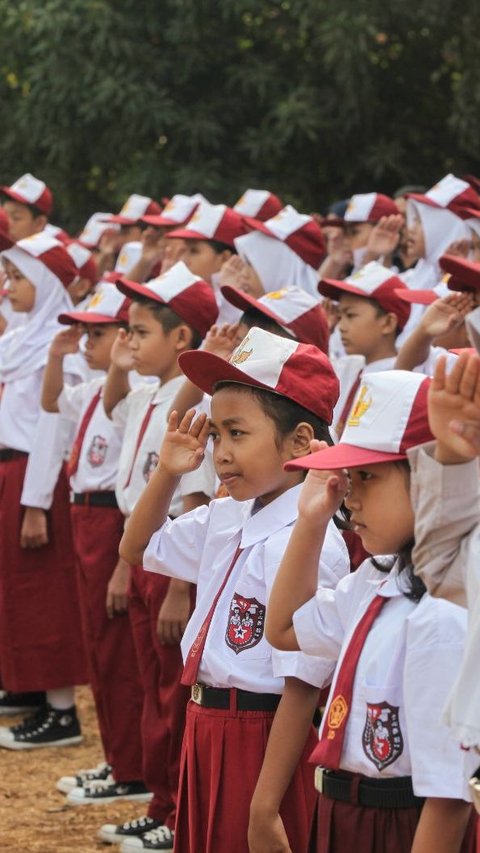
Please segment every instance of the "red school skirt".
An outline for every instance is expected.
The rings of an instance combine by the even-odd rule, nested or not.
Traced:
[[[66,477],[62,469],[56,486],[51,509],[47,512],[49,543],[38,549],[21,549],[20,534],[24,511],[20,502],[28,456],[25,454],[0,463],[0,661],[3,685],[6,689],[15,692],[40,691],[87,683],[86,666],[83,646],[70,519],[68,486]]]
[[[205,708],[190,701],[187,707],[187,719],[182,751],[174,852],[180,853],[249,853],[247,838],[250,804],[259,776],[274,715],[274,711],[234,711]],[[312,726],[303,754],[283,801],[280,812],[293,853],[306,853],[311,824],[315,805],[314,772],[308,758],[318,741],[317,731]]]

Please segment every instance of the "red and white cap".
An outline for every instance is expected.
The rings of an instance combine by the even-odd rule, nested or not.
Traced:
[[[121,275],[127,275],[139,261],[143,250],[143,245],[141,241],[129,241],[131,242],[124,243],[119,252],[115,265],[115,271]]]
[[[259,299],[230,286],[226,285],[221,290],[227,301],[243,311],[253,308],[274,321],[300,342],[316,346],[324,352],[328,352],[329,330],[325,313],[320,303],[302,289],[295,287],[268,292]]]
[[[233,209],[243,216],[252,217],[261,221],[265,221],[273,217],[282,209],[283,205],[279,197],[266,190],[247,189],[234,205]]]
[[[399,298],[397,291],[403,289],[408,289],[401,279],[390,270],[376,261],[372,261],[350,276],[343,280],[323,279],[318,286],[319,292],[324,296],[338,301],[342,294],[346,293],[375,300],[383,309],[396,315],[399,329],[402,330],[408,321],[410,314],[410,307],[406,302]]]
[[[480,307],[477,307],[465,317],[465,321],[466,329],[470,340],[476,351],[480,354]]]
[[[112,213],[98,212],[92,215],[87,221],[84,228],[77,238],[77,240],[90,249],[98,247],[102,235],[107,231],[119,231],[119,225],[108,221]]]
[[[47,223],[44,228],[44,232],[48,234],[66,245],[72,240],[71,236],[63,229],[59,226],[49,223]]]
[[[350,223],[377,223],[382,217],[397,214],[399,211],[393,199],[383,194],[372,192],[370,193],[356,194],[351,197],[348,203],[343,220],[338,220],[339,224]]]
[[[20,253],[26,253],[44,264],[59,280],[66,289],[78,276],[78,270],[66,248],[62,243],[47,234],[41,232],[19,241],[2,253],[2,256],[8,258],[14,265]]]
[[[0,186],[0,192],[17,202],[35,207],[47,216],[50,214],[53,207],[53,196],[51,191],[46,184],[29,173],[26,173],[15,181],[11,186]]]
[[[155,215],[149,214],[141,218],[143,223],[156,227],[169,227],[182,225],[188,221],[200,203],[207,202],[203,195],[199,193],[190,196],[179,194],[174,195],[166,204],[161,213]]]
[[[212,288],[204,280],[192,274],[188,267],[180,260],[165,273],[145,283],[141,284],[122,278],[117,278],[116,285],[121,292],[133,299],[139,295],[167,306],[185,322],[204,337],[218,316],[218,306]]]
[[[145,214],[160,214],[161,210],[161,206],[151,198],[137,194],[131,194],[117,215],[110,215],[106,221],[123,225],[133,225],[140,221]]]
[[[300,214],[292,205],[287,205],[274,216],[264,223],[256,219],[248,217],[243,218],[250,230],[257,230],[284,243],[306,263],[315,269],[319,267],[326,253],[324,238],[320,227],[313,217],[305,214]]]
[[[445,272],[451,274],[448,283],[449,290],[471,291],[476,292],[480,290],[480,263],[476,263],[468,259],[446,254],[440,258],[439,262],[440,266]]]
[[[234,239],[248,232],[243,220],[239,213],[224,205],[213,205],[206,201],[200,203],[195,211],[184,227],[169,232],[166,236],[170,238],[177,238],[203,240],[213,240],[233,247]]]
[[[448,174],[424,194],[411,193],[406,195],[406,199],[433,207],[447,209],[462,219],[467,219],[473,216],[472,211],[480,211],[480,197],[470,184],[452,174]]]
[[[79,241],[71,241],[66,247],[67,251],[73,260],[77,268],[80,277],[88,279],[93,287],[98,280],[98,274],[95,259],[92,252],[84,246]]]
[[[284,467],[288,470],[305,469],[324,470],[350,468],[400,460],[406,458],[408,449],[433,439],[428,420],[427,397],[431,379],[418,373],[400,370],[393,370],[363,375],[361,387],[355,399],[340,443],[289,463]]]
[[[122,323],[128,325],[128,308],[131,303],[130,299],[126,297],[111,283],[103,279],[98,284],[94,293],[83,311],[66,312],[59,315],[58,320],[61,324],[70,325],[75,323],[92,324]]]
[[[232,382],[265,389],[290,399],[330,424],[332,420],[333,410],[339,395],[339,383],[328,357],[315,346],[301,343],[252,327],[228,361],[212,353],[204,351],[190,351],[179,355],[179,365],[186,376],[204,392],[212,394],[216,384],[220,382]]]

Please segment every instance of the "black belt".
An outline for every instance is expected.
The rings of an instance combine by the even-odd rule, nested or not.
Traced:
[[[17,450],[9,448],[0,448],[0,462],[5,461],[11,461],[22,458],[29,456],[27,452]]]
[[[386,779],[372,779],[340,771],[326,770],[317,766],[315,774],[315,786],[322,795],[332,799],[374,808],[421,808],[424,802],[423,798],[414,795],[411,777],[394,777]]]
[[[118,508],[118,505],[114,491],[88,491],[90,492],[74,493],[72,497],[72,503],[76,505],[98,507],[107,507]]]
[[[197,683],[191,687],[191,698],[193,702],[204,707],[213,709],[228,710],[230,706],[232,690],[224,688],[216,688]],[[275,694],[257,693],[236,689],[234,706],[240,711],[276,711],[282,695]]]

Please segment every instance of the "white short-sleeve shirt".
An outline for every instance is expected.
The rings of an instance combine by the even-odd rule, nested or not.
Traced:
[[[209,628],[198,675],[199,681],[211,686],[232,687],[263,693],[282,693],[284,676],[293,676],[320,687],[329,683],[332,672],[332,661],[316,660],[297,652],[280,652],[272,649],[264,635],[265,614],[271,587],[296,520],[300,486],[292,488],[264,507],[257,509],[252,500],[239,502],[228,497],[216,500],[165,525],[154,534],[144,554],[144,569],[197,583],[197,605],[186,629],[182,642],[182,652],[185,659],[224,579],[238,545],[243,549],[221,594]],[[349,559],[344,541],[332,522],[329,526],[321,556],[319,574],[322,584],[333,587],[349,572]]]
[[[466,616],[462,608],[448,602],[433,599],[426,593],[418,604],[402,594],[403,581],[394,568],[387,577],[367,560],[351,575],[341,580],[336,589],[322,589],[294,614],[294,628],[300,648],[310,654],[338,661],[329,697],[335,696],[335,683],[342,660],[356,625],[377,592],[388,599],[372,626],[360,655],[355,675],[351,706],[340,765],[341,769],[377,778],[411,776],[416,796],[470,799],[466,781],[479,759],[462,752],[442,720],[442,712],[462,659],[466,632]]]

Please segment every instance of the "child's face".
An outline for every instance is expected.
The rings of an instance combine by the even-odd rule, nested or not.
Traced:
[[[157,376],[163,383],[180,374],[177,360],[179,353],[186,347],[179,344],[179,329],[185,327],[177,327],[165,333],[161,323],[147,306],[133,302],[129,309],[129,327],[130,333],[129,344],[135,365],[134,369],[141,375]]]
[[[257,273],[252,265],[248,261],[244,260],[244,264],[239,277],[240,284],[239,285],[239,289],[257,299],[265,295],[265,291],[261,281]]]
[[[359,354],[365,356],[367,363],[375,358],[377,350],[384,345],[385,337],[385,326],[386,316],[382,314],[378,315],[375,307],[367,299],[348,294],[343,294],[340,299],[339,306],[339,318],[338,327],[343,345],[347,354]]]
[[[4,263],[9,282],[8,291],[8,298],[14,312],[27,313],[33,309],[35,302],[36,291],[35,287],[24,275],[20,270],[9,261],[5,259]]]
[[[203,240],[187,239],[185,242],[186,246],[185,253],[183,260],[193,274],[210,283],[212,275],[219,273],[224,262],[231,256],[231,252],[228,251],[217,253],[208,242]]]
[[[408,226],[406,245],[410,255],[415,258],[421,258],[425,257],[425,241],[424,232],[421,220],[417,210],[415,208],[414,210]]]
[[[9,226],[9,236],[16,242],[20,240],[31,236],[43,230],[47,221],[46,216],[34,216],[28,206],[12,200],[8,200],[3,204],[3,208],[8,218]]]
[[[215,392],[212,399],[210,433],[213,440],[213,456],[216,474],[235,500],[242,501],[254,498],[260,498],[263,505],[269,503],[293,485],[297,480],[283,470],[284,463],[293,457],[289,450],[288,437],[283,440],[279,439],[274,422],[266,415],[257,399],[245,392],[238,392],[231,388],[224,388]]]
[[[106,323],[108,324],[86,324],[85,329],[87,338],[85,346],[85,358],[89,367],[93,370],[101,370],[108,371],[110,364],[110,352],[118,331],[118,325]]]
[[[73,283],[69,285],[68,292],[75,306],[84,299],[89,292],[93,289],[93,284],[90,279],[84,277],[75,279]]]
[[[363,248],[368,242],[371,233],[374,227],[372,223],[350,223],[345,225],[345,239],[348,246],[352,251],[359,248]]]
[[[345,504],[352,514],[351,519],[356,533],[360,536],[364,548],[371,554],[375,555],[396,553],[414,538],[414,519],[409,492],[409,479],[407,471],[393,462],[386,462],[362,467],[349,469],[351,484],[349,492],[345,499]]]

